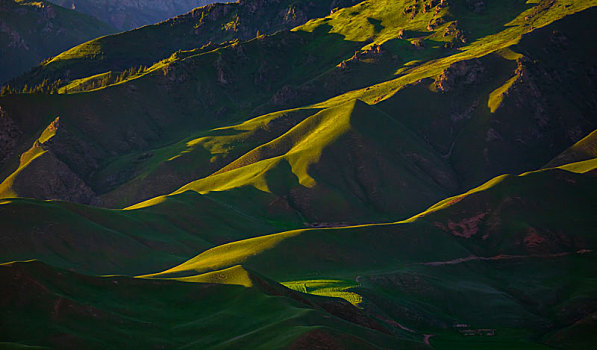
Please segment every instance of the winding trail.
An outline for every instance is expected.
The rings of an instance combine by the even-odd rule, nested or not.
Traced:
[[[444,261],[436,261],[430,262],[418,263],[415,265],[437,266],[450,265],[454,265],[466,262],[473,261],[487,261],[510,260],[516,259],[539,258],[550,258],[561,257],[570,255],[575,254],[584,254],[591,253],[594,251],[587,249],[582,249],[575,252],[566,252],[550,254],[522,255],[499,255],[491,257],[469,256],[467,257]]]

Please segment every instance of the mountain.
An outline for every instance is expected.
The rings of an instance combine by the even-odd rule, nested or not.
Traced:
[[[112,26],[83,14],[57,6],[45,1],[4,0],[0,2],[0,55],[2,62],[0,69],[0,84],[21,74],[48,58],[88,40],[109,34],[117,31]]]
[[[597,127],[596,0],[456,0],[276,1],[248,0],[225,4],[212,4],[166,21],[86,42],[12,80],[0,100],[0,258],[1,289],[0,344],[5,347],[94,348],[160,348],[369,349],[373,348],[502,349],[591,349],[595,341],[597,168],[595,138]],[[35,88],[17,94],[25,84]]]
[[[150,66],[157,62],[168,58],[176,52],[196,49],[200,48],[204,51],[211,51],[223,43],[233,40],[248,40],[262,34],[271,34],[281,30],[288,30],[309,20],[329,13],[331,6],[348,6],[357,0],[328,0],[315,2],[304,0],[295,1],[285,0],[275,1],[251,0],[234,3],[215,3],[157,24],[87,42],[67,51],[38,67],[30,73],[11,82],[12,86],[21,87],[25,83],[37,85],[46,80],[65,80],[65,90],[72,91],[87,90],[101,84],[102,79],[106,78],[112,84],[117,76],[128,70],[136,71],[141,67]],[[66,82],[72,82],[69,87]],[[269,18],[265,21],[260,19]]]
[[[197,7],[201,7],[217,1],[211,0],[152,0],[134,1],[82,0],[51,0],[50,2],[94,17],[119,29],[125,31],[146,25],[156,23],[187,12]]]

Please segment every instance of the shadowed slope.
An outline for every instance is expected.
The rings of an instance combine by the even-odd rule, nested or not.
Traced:
[[[201,193],[234,191],[250,186],[278,197],[300,213],[309,223],[354,223],[369,220],[376,221],[410,215],[454,191],[457,186],[449,167],[421,140],[398,123],[369,105],[357,100],[337,107],[324,110],[307,118],[281,136],[252,150],[209,177],[191,183],[174,192],[195,191]],[[132,207],[143,208],[168,199],[159,197]]]
[[[252,202],[238,207],[223,204],[217,196],[193,194],[189,193],[172,198],[177,215],[173,216],[171,210],[157,206],[141,211],[120,211],[100,209],[63,202],[43,202],[35,200],[13,199],[0,201],[0,219],[1,235],[0,255],[3,261],[39,259],[57,266],[86,273],[106,274],[110,273],[129,274],[146,273],[184,261],[200,250],[204,250],[219,244],[300,226],[301,222],[292,211],[281,208],[274,213],[277,221],[271,220],[267,212],[257,212],[251,209]],[[244,195],[258,199],[254,194],[245,191]]]
[[[353,277],[358,273],[416,262],[445,261],[475,255],[480,256],[554,254],[594,248],[596,241],[591,228],[595,220],[588,214],[595,209],[595,184],[594,169],[585,174],[578,174],[558,169],[552,169],[515,176],[503,176],[465,194],[447,199],[411,219],[393,224],[364,225],[355,227],[291,231],[232,243],[214,248],[162,274],[195,274],[242,263],[259,271],[267,270],[269,276],[277,278],[298,278],[325,273],[331,277]],[[560,198],[558,204],[544,199],[553,196]],[[276,264],[270,264],[276,259],[282,259]]]
[[[0,67],[0,85],[37,65],[43,60],[81,43],[117,31],[114,27],[86,15],[51,4],[45,1],[3,0],[0,3],[0,56],[2,60]],[[40,81],[32,85],[37,85],[43,81]]]
[[[17,86],[25,84],[36,85],[46,79],[53,81],[60,79],[65,82],[109,72],[122,72],[132,67],[136,70],[141,66],[149,66],[170,56],[178,50],[190,50],[204,46],[211,51],[222,43],[235,39],[244,40],[255,38],[257,33],[271,34],[281,30],[287,30],[304,23],[312,18],[324,16],[329,13],[332,1],[339,6],[348,6],[353,0],[334,1],[324,0],[315,2],[302,0],[296,1],[283,0],[274,2],[262,0],[244,0],[239,2],[217,3],[195,9],[190,12],[154,25],[148,26],[87,42],[63,53],[46,62],[24,76],[14,80],[11,84]]]
[[[132,1],[86,0],[50,0],[52,3],[90,15],[121,30],[130,30],[144,25],[153,24],[187,12],[197,7],[204,6],[210,3],[217,2],[216,0],[150,0]]]
[[[328,298],[301,295],[275,283],[253,276],[257,286],[249,288],[219,284],[187,283],[116,277],[90,277],[52,268],[38,261],[0,264],[1,278],[12,282],[1,284],[3,313],[0,317],[2,340],[14,342],[23,342],[29,345],[42,345],[60,348],[146,348],[150,347],[235,349],[240,345],[257,349],[290,348],[297,345],[334,347],[340,349],[356,349],[384,347],[419,347],[414,337],[405,334],[402,339],[385,334],[385,330],[348,303]],[[354,315],[346,320],[332,315],[333,311],[345,309],[343,316]],[[319,332],[324,339],[309,339],[311,332]]]
[[[292,288],[317,294],[341,296],[356,303],[392,329],[410,329],[414,332],[434,335],[430,343],[437,348],[469,348],[513,347],[526,348],[549,341],[551,346],[574,341],[573,331],[560,331],[588,317],[597,307],[594,260],[597,243],[593,214],[597,197],[594,164],[579,174],[557,169],[546,170],[522,175],[501,177],[465,194],[445,200],[427,211],[409,220],[393,224],[365,225],[355,227],[292,231],[226,244],[207,251],[181,265],[149,277],[188,278],[239,264],[261,271]],[[337,289],[323,290],[320,286],[331,282],[355,281]],[[586,348],[591,339],[585,335],[577,342]],[[468,342],[461,338],[466,334],[477,335]],[[558,198],[557,204],[547,198]]]
[[[560,154],[544,166],[545,168],[561,166],[570,163],[589,160],[597,157],[597,130],[591,133]]]

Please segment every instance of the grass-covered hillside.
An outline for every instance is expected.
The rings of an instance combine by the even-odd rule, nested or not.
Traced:
[[[0,347],[13,348],[138,348],[363,349],[591,349],[596,340],[597,286],[597,135],[596,0],[456,0],[276,1],[246,0],[233,3],[208,5],[164,22],[86,42],[57,56],[11,82],[11,86],[54,86],[23,94],[8,89],[0,99],[0,271],[1,285]]]
[[[250,0],[248,1],[214,3],[204,7],[196,8],[190,12],[156,24],[87,42],[62,53],[41,65],[24,76],[10,82],[11,86],[20,88],[25,84],[39,84],[46,80],[53,82],[60,80],[67,91],[81,91],[115,82],[116,77],[109,77],[104,83],[96,82],[90,84],[89,79],[100,80],[106,78],[105,73],[117,76],[130,74],[169,57],[177,51],[202,48],[202,51],[211,51],[223,43],[232,40],[248,40],[264,34],[271,34],[281,30],[288,30],[313,18],[328,15],[332,6],[348,6],[357,0],[326,0],[317,2],[305,0],[283,0],[270,2],[265,0]],[[70,82],[75,82],[76,86],[65,86]]]
[[[45,1],[3,0],[0,3],[0,84],[4,84],[10,79],[22,74],[46,59],[86,41],[115,32],[115,28],[90,16],[57,6]]]

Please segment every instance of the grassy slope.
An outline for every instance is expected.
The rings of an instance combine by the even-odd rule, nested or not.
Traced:
[[[456,185],[448,166],[425,143],[389,117],[360,101],[354,101],[347,104],[321,111],[307,118],[279,137],[248,152],[213,175],[191,183],[178,190],[174,194],[192,191],[201,193],[242,191],[243,188],[250,187],[276,196],[301,213],[307,222],[325,223],[379,221],[412,214],[423,209],[428,203],[436,201],[455,190]],[[142,208],[158,203],[167,204],[168,197],[158,197],[131,208]]]
[[[198,54],[190,53],[181,56],[182,60],[174,58],[172,62],[157,66],[152,72],[129,82],[91,93],[62,96],[15,96],[5,99],[6,109],[11,113],[18,113],[19,118],[15,118],[26,132],[33,135],[35,130],[35,122],[30,122],[39,104],[25,103],[35,98],[37,102],[42,102],[40,106],[51,107],[43,113],[49,116],[55,115],[61,112],[65,114],[64,119],[73,123],[80,133],[90,137],[86,141],[90,143],[93,148],[105,149],[107,153],[118,152],[125,152],[136,149],[146,149],[148,145],[155,145],[168,140],[175,139],[184,132],[188,131],[189,125],[198,123],[192,115],[187,115],[185,122],[181,123],[181,119],[171,120],[165,117],[167,108],[170,104],[172,95],[168,96],[153,91],[153,86],[157,83],[169,82],[170,77],[160,78],[160,74],[163,74],[162,68],[167,68],[168,72],[173,71],[172,75],[175,81],[180,74],[185,78],[185,74],[195,66],[205,66],[205,63],[214,62],[216,54],[220,54],[220,50],[207,54]],[[280,33],[276,36],[262,40],[254,40],[241,46],[233,45],[225,49],[227,55],[240,50],[244,51],[243,55],[251,56],[256,52],[261,52],[272,45],[277,40],[286,38],[297,39],[289,34]],[[149,159],[135,156],[143,156],[140,150],[128,155],[114,166],[114,172],[108,171],[100,174],[99,178],[118,178],[121,167],[130,165],[130,159],[138,159],[142,167],[146,164],[155,165],[150,155]],[[230,152],[239,141],[245,141],[241,138],[233,139],[230,144],[226,144],[226,139],[211,138],[212,142],[211,147],[221,153],[230,153],[240,155],[247,150],[243,148],[239,150]],[[554,19],[567,13],[578,10],[590,4],[590,2],[566,7],[558,7],[560,12],[552,13],[553,7],[545,13],[539,13],[550,19]],[[310,111],[300,114],[296,120],[263,138],[259,138],[254,142],[268,142],[275,139],[284,132],[284,128],[289,129],[303,117],[310,116]],[[289,213],[287,217],[280,220],[275,212],[271,217],[271,221],[291,222],[290,226],[296,226],[296,217],[293,218],[292,209],[288,210],[286,205],[277,206],[273,205],[274,210],[278,210],[284,213]],[[329,36],[321,34],[319,30],[313,29],[311,35],[317,38],[322,35],[325,40],[315,40],[314,47],[307,46],[299,51],[305,54],[313,51],[327,41]],[[242,192],[232,192],[228,194],[224,193],[215,195],[225,200],[226,205],[238,206],[239,201],[234,198],[242,198]],[[497,42],[525,31],[519,27],[508,28],[506,34],[502,33],[496,38]],[[293,175],[286,171],[282,171],[285,177],[290,183],[285,180],[280,183],[282,192],[287,191],[289,186],[293,185]],[[345,100],[349,101],[358,91],[330,100],[325,103],[333,106]],[[169,160],[186,153],[176,146],[173,153],[160,154],[160,158]],[[265,203],[270,203],[277,198],[266,192],[252,191],[259,194]],[[313,144],[312,150],[316,150],[314,154],[325,147],[327,141],[325,137]],[[379,91],[383,85],[393,84],[394,80],[384,84],[374,86],[370,89],[361,91],[367,93],[362,98],[369,98],[370,91]],[[463,51],[468,52],[477,50],[484,45],[489,45],[485,42],[476,42]],[[302,169],[299,173],[300,177],[309,181],[311,176],[306,171],[304,163]],[[266,205],[252,210],[258,213],[267,213],[272,209]],[[179,92],[193,85],[183,80],[183,84],[177,84]],[[313,156],[307,156],[296,160],[308,164],[313,162]],[[257,126],[262,127],[264,123],[254,121],[248,123],[250,129]],[[342,210],[342,214],[350,220],[355,212]],[[184,202],[183,207],[189,208],[187,212],[192,213],[193,202]],[[214,155],[210,149],[210,154],[204,156],[200,159],[212,161]],[[229,136],[216,134],[224,130],[217,129],[211,132],[207,136]],[[445,64],[446,58],[431,62],[438,65]],[[102,115],[102,123],[98,122],[95,118],[97,111]],[[119,110],[120,105],[130,105],[135,106],[125,110]],[[168,205],[164,202],[159,210],[168,212]],[[422,67],[416,67],[407,77],[417,73]],[[414,206],[405,210],[402,215],[414,211]],[[261,148],[257,147],[255,152],[249,152],[247,157],[259,152]],[[210,184],[210,180],[200,180],[198,184]],[[227,178],[232,175],[226,173],[217,176]],[[162,180],[164,176],[156,177],[152,181]],[[321,206],[334,211],[334,206]],[[235,186],[242,187],[243,183],[238,181]],[[199,190],[205,192],[210,189],[204,187]],[[320,70],[325,70],[326,64],[322,64]],[[178,109],[174,109],[184,116],[185,113]],[[379,32],[381,37],[385,35],[383,30]],[[429,168],[433,168],[438,162],[434,162]],[[93,188],[103,187],[96,183]],[[186,168],[181,168],[180,173],[185,172]],[[314,70],[311,75],[316,75],[318,71]],[[285,57],[281,57],[278,62],[282,62]],[[258,130],[253,130],[251,134],[256,134]],[[127,139],[124,143],[122,139],[123,135]],[[244,172],[240,170],[233,174],[238,174]],[[250,173],[241,175],[246,178]],[[118,197],[118,193],[114,193],[113,197]],[[269,119],[268,124],[276,119]],[[151,122],[149,116],[155,118]],[[194,196],[188,196],[184,198],[194,198]],[[540,16],[536,21],[543,20]],[[285,224],[276,226],[282,228]],[[139,119],[139,115],[146,118]],[[190,141],[189,145],[196,145]],[[238,161],[243,162],[246,157]],[[404,198],[405,202],[411,198]],[[22,106],[29,105],[28,109]],[[337,177],[331,180],[338,181]],[[396,199],[403,201],[402,197]],[[122,103],[126,100],[129,104]],[[346,195],[342,192],[339,196]],[[434,199],[429,199],[430,204]],[[406,174],[402,170],[400,174]],[[330,60],[327,65],[334,61]],[[200,152],[204,151],[199,147]],[[310,28],[310,23],[306,28]],[[217,147],[222,147],[219,151]],[[68,159],[64,162],[68,164]],[[263,178],[259,181],[263,183]]]
[[[286,0],[272,4],[262,0],[251,0],[240,3],[212,4],[160,23],[90,41],[64,52],[22,77],[12,82],[16,86],[39,83],[45,79],[52,81],[59,79],[69,81],[111,71],[121,72],[131,67],[148,66],[168,57],[178,50],[190,50],[207,45],[212,49],[220,44],[233,39],[247,40],[255,37],[257,33],[270,34],[302,24],[311,18],[323,16],[329,12],[331,0],[312,2],[302,0],[296,1]],[[351,0],[338,2],[339,7],[348,5]]]
[[[582,161],[589,160],[593,158],[597,157],[597,130],[591,133],[570,147],[545,165],[545,167],[555,167],[563,165],[569,163]]]
[[[116,31],[116,29],[89,16],[51,4],[45,1],[25,1],[3,0],[0,6],[0,18],[2,25],[0,32],[0,54],[2,61],[0,68],[0,84],[23,73],[38,64],[43,60],[81,43]]]
[[[583,329],[595,307],[594,248],[595,159],[552,169],[515,176],[501,176],[463,195],[444,200],[420,215],[399,223],[341,228],[290,231],[217,246],[178,267],[155,276],[185,278],[189,282],[203,282],[224,279],[236,284],[248,284],[246,276],[234,266],[240,264],[261,272],[296,289],[345,298],[359,305],[393,332],[403,334],[402,327],[412,328],[418,340],[425,334],[432,334],[431,345],[440,348],[463,347],[465,343],[472,348],[528,347],[547,342],[556,347],[566,344],[587,345],[590,333]],[[77,215],[89,216],[91,211],[116,227],[126,220],[115,216],[138,218],[141,222],[159,213],[169,231],[173,210],[177,215],[176,229],[192,230],[203,220],[186,221],[212,205],[196,208],[199,199],[213,199],[225,206],[241,203],[240,213],[261,217],[268,212],[268,229],[261,231],[246,227],[236,230],[230,240],[241,239],[243,234],[257,235],[301,221],[292,210],[272,213],[267,210],[287,208],[283,205],[269,205],[295,185],[309,185],[327,177],[309,171],[307,164],[314,164],[341,143],[343,135],[368,136],[366,115],[387,116],[379,110],[385,110],[401,135],[408,135],[401,125],[406,125],[421,136],[428,136],[415,126],[423,120],[408,119],[391,112],[406,104],[395,103],[425,96],[434,96],[432,106],[451,96],[434,95],[430,79],[416,86],[406,86],[422,78],[434,78],[456,60],[486,55],[497,50],[495,55],[483,58],[483,64],[497,67],[495,86],[483,86],[482,93],[488,98],[481,104],[489,109],[489,96],[511,79],[518,54],[513,51],[520,35],[531,28],[522,25],[510,27],[492,38],[475,41],[458,55],[406,65],[397,79],[339,96],[292,116],[289,123],[264,136],[258,131],[281,116],[274,114],[230,128],[215,129],[192,138],[161,148],[163,159],[188,155],[184,151],[198,145],[211,152],[200,156],[205,161],[226,152],[245,137],[256,143],[233,152],[238,161],[219,173],[193,183],[188,187],[202,193],[187,191],[157,200],[150,206],[131,211],[105,211],[79,207]],[[3,205],[7,213],[21,218],[21,225],[14,230],[28,237],[30,226],[26,222],[42,203],[45,211],[65,204],[24,200],[12,200]],[[119,96],[105,93],[111,89],[122,94],[125,101],[132,85],[144,90],[143,83],[158,75],[151,73],[146,77],[96,92],[48,99],[80,100],[72,111],[100,96],[108,100]],[[537,26],[589,6],[593,2],[576,2],[565,8],[558,3],[533,17]],[[221,50],[210,54],[182,53],[182,65],[177,57],[163,66],[183,68],[172,73],[175,80],[190,69],[188,63],[200,64]],[[496,328],[497,337],[464,337],[457,323],[467,323],[465,329]],[[53,264],[71,268],[81,262],[92,267],[80,255],[67,262],[56,257],[57,250],[48,255]],[[208,232],[215,237],[209,243],[218,243],[221,227],[204,226],[198,230],[197,243]],[[471,129],[486,117],[482,115],[467,127],[462,140],[478,137]],[[134,127],[135,121],[122,120],[120,115],[110,120],[117,126]],[[107,133],[108,140],[97,140],[109,150],[120,139]],[[450,139],[442,139],[434,146],[441,153],[449,150]],[[239,46],[247,50],[270,42],[267,38]],[[320,132],[309,139],[297,131],[302,128]],[[31,97],[16,96],[5,100],[15,105]],[[504,111],[509,102],[504,97],[494,112]],[[271,334],[268,328],[260,329],[254,337]],[[483,21],[469,21],[467,25],[483,28]],[[327,121],[343,127],[336,129],[322,127]],[[166,140],[179,140],[172,128]],[[25,259],[41,253],[20,252]],[[158,242],[165,239],[156,230],[154,238]],[[246,198],[256,198],[261,204],[247,203]],[[429,148],[412,141],[418,151]],[[222,217],[231,211],[215,209]],[[583,26],[582,15],[572,18]],[[376,106],[353,102],[358,98]],[[141,262],[139,270],[146,270],[149,265]],[[161,98],[160,93],[154,95],[158,107]],[[146,231],[138,231],[140,239],[145,239]],[[314,29],[312,39],[323,34]],[[367,113],[353,113],[357,106]],[[332,159],[342,159],[337,150]],[[20,222],[7,215],[9,223]],[[182,129],[193,123],[177,125]],[[182,259],[181,253],[171,260]]]
[[[256,285],[248,287],[208,283],[184,283],[173,281],[153,281],[123,277],[90,277],[52,268],[39,262],[33,261],[0,265],[1,279],[9,279],[18,283],[2,285],[1,337],[5,341],[30,345],[43,345],[55,348],[89,348],[122,347],[143,349],[151,347],[235,349],[240,345],[256,349],[289,348],[303,349],[300,344],[310,340],[329,346],[339,345],[347,349],[373,349],[380,346],[394,348],[404,346],[415,348],[422,346],[421,340],[407,334],[400,337],[390,337],[386,331],[351,305],[340,300],[302,295],[254,275],[250,277]],[[27,305],[27,313],[23,314],[22,305]]]
[[[591,5],[591,1],[569,4],[561,1],[543,11],[529,9],[502,32],[494,34],[482,23],[508,23],[513,17],[510,11],[522,11],[530,6],[513,1],[502,12],[495,10],[477,15],[454,4],[453,15],[445,9],[417,14],[411,22],[401,4],[391,5],[381,2],[389,11],[376,11],[374,4],[365,3],[338,12],[323,20],[316,20],[296,29],[294,34],[284,33],[208,52],[198,50],[180,53],[156,65],[141,76],[121,84],[89,93],[52,97],[45,100],[37,96],[18,96],[2,100],[4,109],[18,122],[43,115],[60,115],[74,123],[94,148],[103,148],[107,154],[119,153],[119,157],[101,157],[95,178],[81,177],[109,206],[123,206],[172,191],[190,181],[207,176],[248,151],[242,142],[247,134],[257,134],[257,129],[241,135],[221,135],[221,130],[201,131],[217,125],[228,125],[228,129],[238,129],[231,120],[246,120],[248,111],[268,111],[313,101],[349,89],[392,78],[398,67],[400,78],[338,96],[315,107],[330,107],[360,98],[370,104],[378,103],[381,109],[416,132],[440,153],[449,157],[462,180],[461,191],[503,172],[519,172],[542,164],[565,148],[577,133],[568,126],[580,124],[583,129],[594,128],[594,122],[581,107],[583,98],[579,97],[568,102],[556,101],[555,106],[547,111],[548,127],[535,130],[534,120],[519,118],[535,106],[519,106],[516,99],[524,96],[528,84],[502,101],[494,115],[484,107],[488,98],[515,74],[517,54],[502,49],[516,43],[522,34],[530,30],[530,21],[539,26]],[[481,83],[446,93],[430,92],[426,83],[408,87],[421,78],[434,77],[454,62],[484,55],[485,76]],[[425,27],[434,17],[449,20],[452,16],[460,16],[469,36],[491,34],[456,51],[442,48],[442,42],[431,43],[422,51],[411,46],[409,37],[416,34],[428,41],[438,35],[449,41],[455,37],[441,35],[450,21],[430,32]],[[338,55],[347,57],[361,46],[366,53],[372,39],[390,53],[390,58],[352,60],[348,72],[338,68]],[[584,89],[584,72],[580,70],[567,80],[580,82],[570,88],[582,96],[591,96],[591,89]],[[530,51],[530,58],[543,54],[531,45],[540,46],[546,39],[538,35],[526,40],[532,44],[513,49]],[[263,145],[294,126],[290,123],[269,135],[256,137],[250,141]],[[485,140],[495,132],[504,140],[520,139],[520,128],[531,140],[513,144]],[[295,86],[299,100],[281,98],[279,94],[287,86]],[[578,52],[576,46],[584,40],[572,37],[576,55],[586,60],[588,50]],[[399,34],[392,25],[405,26],[406,39],[397,39]],[[26,99],[36,102],[31,110],[22,109]],[[411,60],[424,52],[427,56],[423,63]],[[41,119],[24,127],[45,127]],[[498,128],[506,121],[510,124],[520,124],[504,130]],[[542,142],[550,137],[558,141],[547,147]],[[566,111],[564,120],[555,118],[557,111]],[[215,83],[214,77],[225,77],[226,84]],[[376,32],[375,21],[388,24]],[[451,103],[449,119],[444,107],[445,102]],[[474,158],[479,167],[470,167],[470,160]],[[515,151],[521,157],[503,157]],[[404,103],[411,100],[426,101],[430,103]],[[189,130],[197,130],[195,136],[189,137]],[[545,98],[551,98],[552,92],[545,91]],[[196,144],[189,141],[200,139],[205,142]],[[549,81],[549,89],[558,82]],[[130,106],[123,110],[112,106]],[[263,124],[254,123],[253,127],[261,128]],[[522,23],[525,16],[533,19]],[[401,56],[394,62],[393,54]],[[490,160],[482,159],[487,152]]]
[[[181,265],[150,277],[171,277],[194,276],[240,264],[265,273],[292,288],[320,295],[339,296],[356,303],[388,325],[398,323],[419,333],[434,334],[432,345],[439,347],[465,346],[485,348],[511,346],[524,348],[540,342],[552,332],[567,327],[583,318],[595,308],[594,251],[596,243],[591,215],[595,210],[595,163],[578,174],[556,169],[498,178],[464,195],[448,199],[409,220],[393,224],[293,231],[236,242],[212,249]],[[464,341],[461,334],[466,329],[495,329],[497,337],[473,337],[471,341]],[[576,341],[587,347],[589,338],[585,337]],[[557,347],[558,341],[573,341],[564,337],[551,343]],[[456,324],[467,324],[461,330]],[[558,203],[548,200],[556,196]]]
[[[158,205],[143,211],[115,211],[77,205],[64,202],[46,202],[22,199],[3,200],[0,206],[0,224],[5,242],[0,249],[3,261],[39,258],[58,267],[75,269],[82,272],[104,274],[110,273],[133,274],[148,272],[183,261],[198,252],[223,243],[300,226],[301,222],[292,211],[278,211],[274,213],[276,221],[271,219],[272,213],[256,211],[248,204],[234,208],[223,203],[218,196],[191,194],[184,194],[171,199],[177,206],[178,216],[173,217],[170,211]],[[246,192],[244,194],[258,199],[254,193]],[[35,216],[35,225],[31,225],[31,218]],[[149,255],[151,259],[143,259]]]

